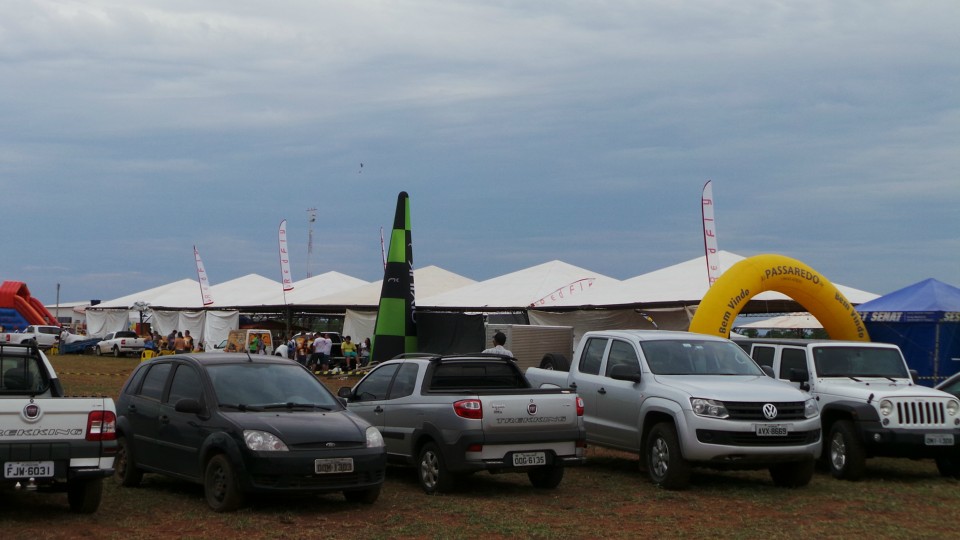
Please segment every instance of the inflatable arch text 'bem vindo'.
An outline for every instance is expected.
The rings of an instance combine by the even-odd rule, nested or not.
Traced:
[[[869,337],[860,315],[840,291],[826,278],[801,262],[785,256],[773,254],[755,256],[739,261],[722,274],[704,296],[689,326],[691,332],[729,337],[735,319],[743,308],[752,297],[764,291],[776,291],[791,297],[805,308],[821,323],[831,339],[859,341],[869,341]]]

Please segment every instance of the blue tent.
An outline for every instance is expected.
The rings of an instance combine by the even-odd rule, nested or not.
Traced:
[[[960,371],[960,289],[931,278],[898,290],[857,306],[872,340],[896,344],[901,348],[911,369],[917,369],[922,382],[932,385]]]

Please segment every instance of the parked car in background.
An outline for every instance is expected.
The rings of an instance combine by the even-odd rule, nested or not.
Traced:
[[[0,332],[0,342],[18,344],[34,344],[43,350],[47,350],[56,344],[60,335],[62,328],[58,326],[50,325],[29,325],[21,331],[13,332]]]
[[[212,352],[248,352],[254,354],[261,354],[272,355],[274,351],[274,341],[270,330],[262,329],[237,329],[229,332],[226,340],[215,346]]]
[[[378,430],[349,410],[304,367],[292,361],[271,355],[225,354],[187,354],[163,356],[139,365],[126,381],[118,401],[116,480],[123,486],[137,486],[144,473],[158,473],[202,484],[207,503],[215,512],[230,511],[242,506],[248,493],[342,492],[348,501],[373,503],[380,495],[386,464],[384,441]]]
[[[124,356],[130,354],[139,355],[143,350],[145,346],[145,341],[132,331],[119,331],[106,334],[103,339],[96,343],[93,348],[94,354],[98,356],[106,354],[111,354],[116,357]]]

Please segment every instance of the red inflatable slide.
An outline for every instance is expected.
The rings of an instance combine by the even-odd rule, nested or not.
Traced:
[[[40,301],[32,297],[25,283],[13,281],[4,281],[0,287],[0,310],[11,310],[17,312],[22,320],[31,325],[60,325],[53,314],[46,309]]]

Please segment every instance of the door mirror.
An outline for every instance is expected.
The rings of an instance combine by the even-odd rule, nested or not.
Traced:
[[[343,386],[338,389],[337,396],[345,400],[349,400],[353,395],[352,388],[348,386]]]
[[[918,370],[914,369],[909,369],[910,378],[913,383],[918,384],[919,374]]]
[[[202,406],[198,400],[190,398],[184,398],[176,402],[174,407],[176,411],[181,413],[198,414],[202,413]]]
[[[788,380],[791,382],[801,383],[805,383],[809,382],[809,376],[808,372],[804,369],[796,368],[791,368],[789,371],[789,376]]]
[[[760,368],[768,377],[776,379],[775,373],[771,367],[767,365],[761,365]]]
[[[610,378],[617,380],[630,381],[636,383],[640,382],[641,378],[641,374],[638,366],[634,366],[623,364],[619,364],[612,367],[609,374]]]

